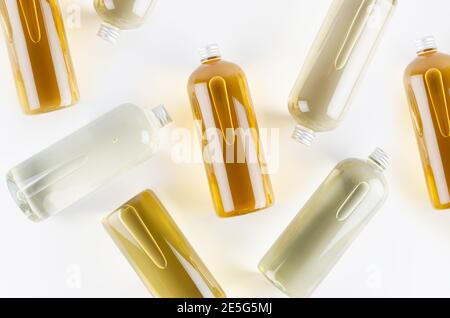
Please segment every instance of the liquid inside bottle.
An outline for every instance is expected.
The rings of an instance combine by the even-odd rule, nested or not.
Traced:
[[[388,165],[388,157],[382,150],[378,149],[367,160],[351,159],[340,162],[308,201],[302,209],[260,262],[259,269],[272,283],[288,295],[294,297],[308,297],[327,275],[360,232],[386,200],[388,192],[386,181],[383,175],[383,171]]]
[[[19,97],[23,110],[27,114],[37,114],[57,110],[75,104],[79,98],[79,94],[64,28],[62,16],[56,0],[0,0],[0,12],[2,19]]]
[[[148,289],[155,297],[166,298],[222,298],[226,297],[221,288],[177,226],[165,208],[152,191],[147,190],[132,199],[103,220],[103,224],[113,239],[139,275]]]
[[[157,0],[94,0],[94,6],[99,16],[104,22],[99,30],[98,35],[105,40],[112,43],[116,42],[120,34],[120,30],[125,30],[136,29],[143,25],[147,17],[154,7]]]
[[[248,88],[246,77],[242,70],[235,64],[222,60],[219,49],[217,45],[210,45],[201,50],[202,64],[190,77],[188,85],[188,93],[190,97],[193,112],[197,125],[201,129],[203,155],[213,201],[217,214],[222,217],[230,217],[249,213],[269,207],[273,201],[273,194],[270,179],[266,171],[262,148],[260,144],[259,131]]]
[[[434,37],[425,37],[417,42],[418,47],[416,59],[405,69],[404,82],[410,106],[410,110],[417,139],[427,184],[433,206],[438,209],[450,209],[450,125],[449,108],[450,96],[449,92],[450,86],[450,56],[439,52]]]
[[[10,170],[7,175],[7,181],[12,197],[27,217],[34,221],[38,221],[48,218],[75,203],[94,191],[117,175],[122,173],[148,159],[156,152],[158,144],[158,130],[171,121],[163,105],[150,111],[131,104],[126,104],[118,107]]]
[[[291,93],[289,100],[289,111],[298,124],[292,138],[308,146],[313,142],[316,133],[334,130],[342,121],[358,82],[367,65],[385,26],[395,7],[397,0],[333,0],[326,18],[316,39]]]

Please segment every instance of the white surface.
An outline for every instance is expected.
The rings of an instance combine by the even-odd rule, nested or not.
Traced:
[[[228,295],[232,297],[281,297],[281,293],[263,278],[256,269],[258,261],[336,163],[348,157],[366,157],[378,145],[391,154],[393,161],[387,175],[392,189],[389,200],[313,296],[335,297],[450,296],[450,212],[433,212],[429,202],[402,84],[402,72],[415,55],[415,39],[430,34],[435,35],[442,51],[450,51],[448,16],[450,4],[449,0],[401,0],[343,125],[333,133],[318,136],[312,148],[306,148],[289,139],[294,123],[287,111],[287,97],[331,0],[160,0],[147,24],[139,30],[122,33],[117,46],[112,46],[95,36],[100,23],[89,0],[67,0],[61,2],[66,14],[72,5],[82,4],[81,28],[67,28],[82,99],[77,107],[41,116],[27,117],[21,114],[4,42],[0,42],[0,135],[1,153],[0,170],[3,175],[11,167],[117,105],[128,101],[143,105],[167,104],[177,127],[192,127],[192,117],[186,91],[187,78],[198,64],[197,48],[211,41],[220,44],[224,58],[238,63],[247,73],[260,127],[280,127],[279,169],[272,177],[276,198],[274,207],[264,212],[227,220],[217,218],[214,213],[202,164],[176,164],[171,161],[168,146],[153,160],[116,180],[83,202],[41,224],[34,224],[25,219],[10,197],[4,181],[0,183],[1,216],[0,229],[0,296],[58,296],[62,297],[101,296],[149,297],[147,291],[100,224],[102,217],[145,188],[154,189]]]

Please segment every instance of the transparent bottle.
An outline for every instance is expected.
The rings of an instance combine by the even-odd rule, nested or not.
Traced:
[[[327,132],[335,129],[342,120],[350,102],[351,96],[369,61],[370,57],[383,30],[396,5],[397,0],[333,0],[332,5],[302,69],[289,98],[289,109],[297,124],[293,136],[295,140],[307,146],[311,145],[317,132]]]
[[[388,166],[388,157],[382,150],[378,149],[367,160],[351,159],[340,162],[313,195],[260,262],[259,269],[271,282],[289,296],[294,297],[308,297],[326,276],[356,237],[386,200],[388,193],[387,185],[383,172]]]
[[[34,221],[41,221],[61,211],[90,194],[114,177],[150,158],[157,151],[158,143],[158,130],[170,122],[170,118],[164,107],[160,106],[151,110],[142,108],[131,104],[125,104],[116,108],[10,170],[7,175],[7,182],[11,195],[17,204],[27,217]]]
[[[153,296],[161,298],[226,298],[225,294],[177,226],[163,205],[152,191],[146,190],[135,197],[114,212],[104,218],[103,224],[113,239],[140,277]]]
[[[101,38],[111,43],[116,43],[122,29],[123,30],[127,30],[139,28],[143,25],[147,17],[154,7],[157,1],[158,0],[94,0],[94,6],[98,14],[103,21],[98,34]]]
[[[437,209],[450,209],[450,119],[449,114],[450,92],[450,56],[439,52],[434,37],[429,36],[417,41],[417,56],[405,71],[404,82],[410,106],[410,110],[417,139],[427,184],[433,206]]]
[[[273,193],[269,176],[267,172],[259,135],[258,127],[250,96],[246,78],[244,72],[235,64],[222,60],[218,46],[213,44],[201,49],[201,66],[196,69],[191,76],[188,83],[188,91],[195,120],[201,131],[203,157],[214,204],[217,214],[221,217],[230,217],[245,214],[267,208],[273,203]]]
[[[0,0],[0,12],[3,23],[10,57],[19,97],[24,112],[29,115],[43,113],[56,110],[73,105],[79,100],[79,94],[62,18],[60,9],[56,0]]]

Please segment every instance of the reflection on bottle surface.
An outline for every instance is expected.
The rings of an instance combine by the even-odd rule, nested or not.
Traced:
[[[388,166],[388,157],[382,150],[378,149],[366,160],[351,159],[340,162],[317,190],[260,262],[259,267],[263,274],[275,285],[288,295],[294,297],[308,297],[326,276],[356,237],[384,202],[388,193],[386,181],[382,173]]]
[[[85,197],[117,175],[148,159],[156,152],[158,144],[158,130],[169,122],[170,118],[162,105],[150,111],[130,104],[126,104],[118,107],[10,170],[7,175],[7,183],[12,196],[23,212],[33,221],[40,221],[66,208]]]
[[[450,95],[449,91],[450,85],[450,55],[438,52],[436,42],[433,37],[425,37],[417,42],[418,46],[417,58],[406,68],[404,79],[405,86],[410,105],[410,110],[418,143],[429,192],[433,206],[438,209],[450,209],[450,127],[449,110]]]
[[[37,114],[57,110],[74,104],[79,100],[79,95],[60,10],[56,0],[0,0],[0,11],[8,44],[9,51],[19,97],[23,110],[27,114]]]
[[[103,223],[108,232],[131,264],[153,296],[161,298],[226,298],[221,288],[177,226],[163,205],[152,191],[146,190],[132,199],[110,215],[104,218]]]
[[[249,213],[269,207],[273,201],[273,194],[270,179],[265,170],[263,152],[261,148],[258,127],[249,93],[245,73],[235,64],[222,60],[217,45],[209,45],[202,50],[202,65],[194,71],[189,80],[188,90],[195,120],[199,122],[201,127],[202,143],[205,166],[214,203],[217,214],[222,217],[230,217]]]
[[[312,142],[316,132],[326,132],[335,129],[342,120],[354,90],[365,68],[383,30],[396,5],[396,0],[333,0],[331,7],[297,80],[291,94],[289,101],[289,110],[298,124],[292,137],[299,142],[309,146]]]
[[[99,30],[98,35],[105,40],[112,43],[116,42],[121,30],[136,29],[143,25],[148,15],[152,10],[155,5],[157,0],[94,0],[94,6],[99,16],[104,22]]]

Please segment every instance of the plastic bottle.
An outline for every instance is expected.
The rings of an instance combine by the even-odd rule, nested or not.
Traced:
[[[103,223],[108,232],[131,264],[153,296],[165,298],[211,298],[215,297],[222,298],[226,297],[223,291],[175,223],[163,205],[152,191],[146,190],[132,199],[114,212],[104,218]]]
[[[61,211],[90,194],[116,176],[149,159],[158,150],[158,130],[170,122],[170,118],[164,107],[160,106],[151,110],[129,104],[125,104],[116,108],[10,170],[7,175],[7,182],[11,195],[17,204],[27,217],[34,221],[41,221]]]
[[[218,46],[213,44],[201,49],[201,66],[194,71],[189,80],[188,91],[194,116],[201,131],[204,160],[212,197],[217,214],[222,217],[230,217],[249,213],[269,207],[273,201],[273,194],[270,179],[264,163],[263,152],[260,142],[258,127],[249,92],[245,75],[238,65],[222,60]]]
[[[297,123],[293,136],[295,140],[307,146],[311,145],[317,132],[328,132],[338,127],[344,116],[358,82],[367,65],[385,26],[395,7],[397,0],[333,0],[331,7],[296,82],[289,99],[289,111]]]
[[[38,114],[56,110],[73,105],[79,100],[79,94],[60,9],[56,0],[0,0],[0,12],[3,24],[19,98],[24,112],[29,115]]]
[[[313,195],[260,262],[259,269],[274,285],[291,297],[308,297],[326,276],[360,232],[386,200],[388,193],[387,184],[382,172],[388,167],[388,157],[382,150],[377,149],[368,160],[350,159],[340,162]]]
[[[437,209],[450,209],[450,122],[449,111],[450,96],[449,92],[450,86],[450,55],[438,52],[437,45],[434,37],[429,36],[417,41],[417,56],[405,71],[404,82],[410,105],[410,110],[421,156],[427,184],[433,206]]]
[[[111,43],[116,43],[121,31],[139,28],[143,25],[147,17],[154,7],[156,3],[156,0],[94,0],[94,6],[98,14],[104,22],[102,24],[98,33],[98,36]]]

